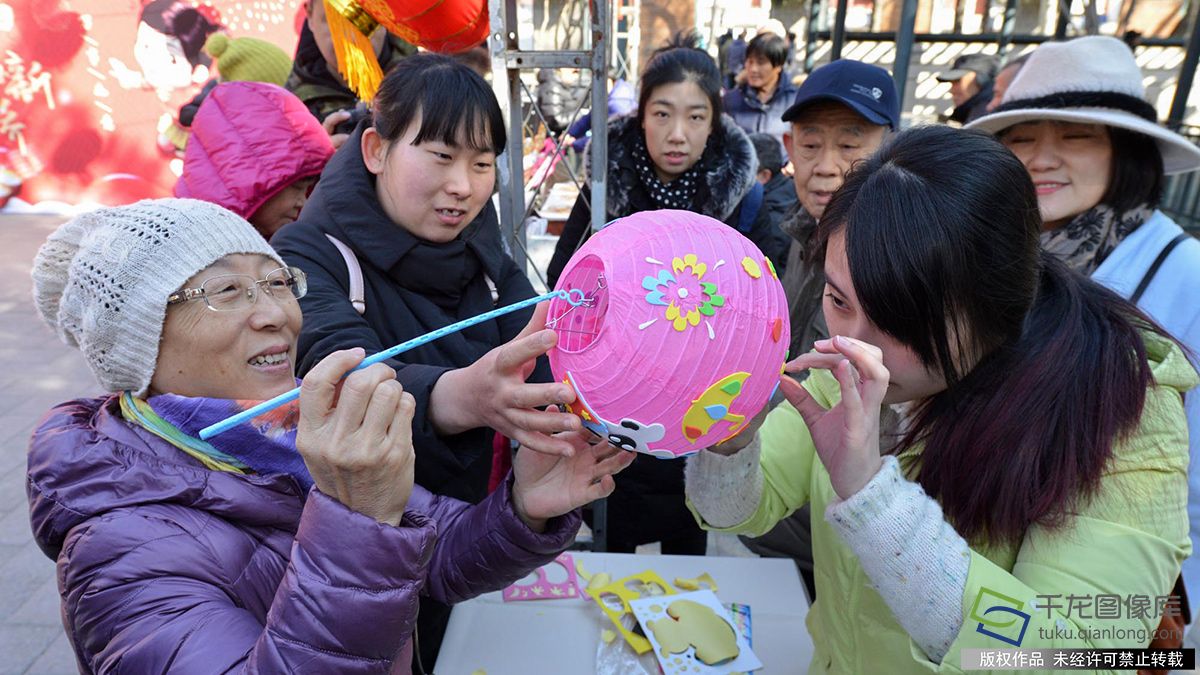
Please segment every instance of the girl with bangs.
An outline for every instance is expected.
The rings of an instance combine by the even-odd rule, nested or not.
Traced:
[[[1035,187],[1021,161],[994,138],[972,131],[926,126],[903,132],[851,172],[818,223],[826,277],[823,309],[832,337],[787,365],[788,372],[813,371],[802,384],[783,376],[780,389],[791,404],[778,406],[745,433],[688,461],[686,491],[696,519],[707,529],[760,534],[804,504],[811,504],[817,598],[807,618],[815,649],[809,673],[926,673],[970,670],[971,650],[1025,648],[1145,649],[1168,608],[1164,607],[1188,552],[1188,434],[1181,393],[1197,385],[1197,376],[1180,345],[1130,302],[1068,268],[1038,245],[1042,224]],[[1142,597],[1157,605],[1145,612],[1101,610],[1102,599]],[[904,419],[899,437],[879,437],[883,405],[897,405]],[[1072,596],[1094,603],[1082,609]]]
[[[374,102],[373,119],[364,120],[329,162],[298,220],[280,230],[271,243],[287,262],[307,272],[310,292],[299,303],[306,319],[298,341],[298,376],[302,376],[332,352],[359,346],[371,354],[453,323],[536,295],[519,266],[503,251],[496,214],[490,200],[495,184],[495,162],[507,139],[499,105],[485,81],[468,67],[444,55],[420,54],[400,62],[385,78]],[[433,493],[476,503],[487,494],[493,471],[493,443],[496,431],[532,450],[567,455],[571,444],[549,434],[580,428],[575,416],[541,408],[574,400],[569,388],[552,380],[544,354],[554,343],[554,331],[542,330],[545,317],[528,310],[512,313],[423,345],[387,362],[416,403],[413,432],[417,454],[415,482]],[[450,608],[423,598],[418,625],[418,652],[426,668],[433,666]]]

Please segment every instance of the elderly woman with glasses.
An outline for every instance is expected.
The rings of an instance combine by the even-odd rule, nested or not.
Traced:
[[[361,348],[334,352],[305,376],[299,401],[203,442],[198,429],[295,387],[294,365],[306,276],[283,262],[247,222],[220,207],[200,201],[170,199],[96,211],[67,222],[49,237],[33,264],[34,296],[41,315],[63,340],[81,350],[107,396],[65,402],[52,410],[32,436],[27,484],[33,530],[40,548],[57,563],[64,625],[82,672],[409,672],[419,594],[450,603],[504,587],[555,557],[572,541],[580,522],[578,507],[613,490],[613,474],[627,465],[632,455],[566,433],[574,451],[567,457],[519,450],[509,479],[477,506],[433,495],[414,483],[413,400],[384,363],[351,372],[366,356]]]

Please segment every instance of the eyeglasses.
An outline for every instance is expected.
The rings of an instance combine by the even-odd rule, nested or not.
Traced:
[[[199,288],[182,289],[168,296],[167,304],[172,305],[195,300],[203,299],[208,308],[215,311],[232,311],[255,305],[259,295],[259,289],[263,289],[277,300],[293,300],[305,297],[307,290],[307,282],[305,273],[297,267],[284,267],[272,271],[259,281],[248,275],[224,275],[210,278],[203,282]]]

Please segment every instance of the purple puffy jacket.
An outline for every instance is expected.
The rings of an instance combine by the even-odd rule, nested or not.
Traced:
[[[183,172],[174,189],[175,197],[198,199],[215,203],[248,219],[269,199],[297,180],[318,176],[334,152],[329,136],[296,95],[271,83],[240,81],[222,83],[215,87],[200,107],[193,121],[185,152]]]
[[[451,604],[507,585],[552,559],[571,542],[581,522],[578,511],[549,521],[545,534],[532,533],[515,514],[510,498],[511,480],[475,507],[415,487],[401,526],[391,527],[351,510],[314,489],[306,498],[290,475],[244,475],[207,470],[183,452],[121,418],[116,397],[70,401],[54,408],[34,433],[29,452],[27,486],[34,535],[41,549],[56,562],[65,628],[83,672],[210,673],[227,671],[341,673],[408,673],[419,593]]]

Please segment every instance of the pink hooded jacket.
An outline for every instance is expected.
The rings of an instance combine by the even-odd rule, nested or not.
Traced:
[[[268,200],[296,180],[319,175],[334,151],[327,132],[295,95],[274,84],[255,82],[226,82],[215,87],[201,106],[194,119],[185,153],[183,172],[174,189],[175,196],[199,199],[218,204],[248,219]]]

